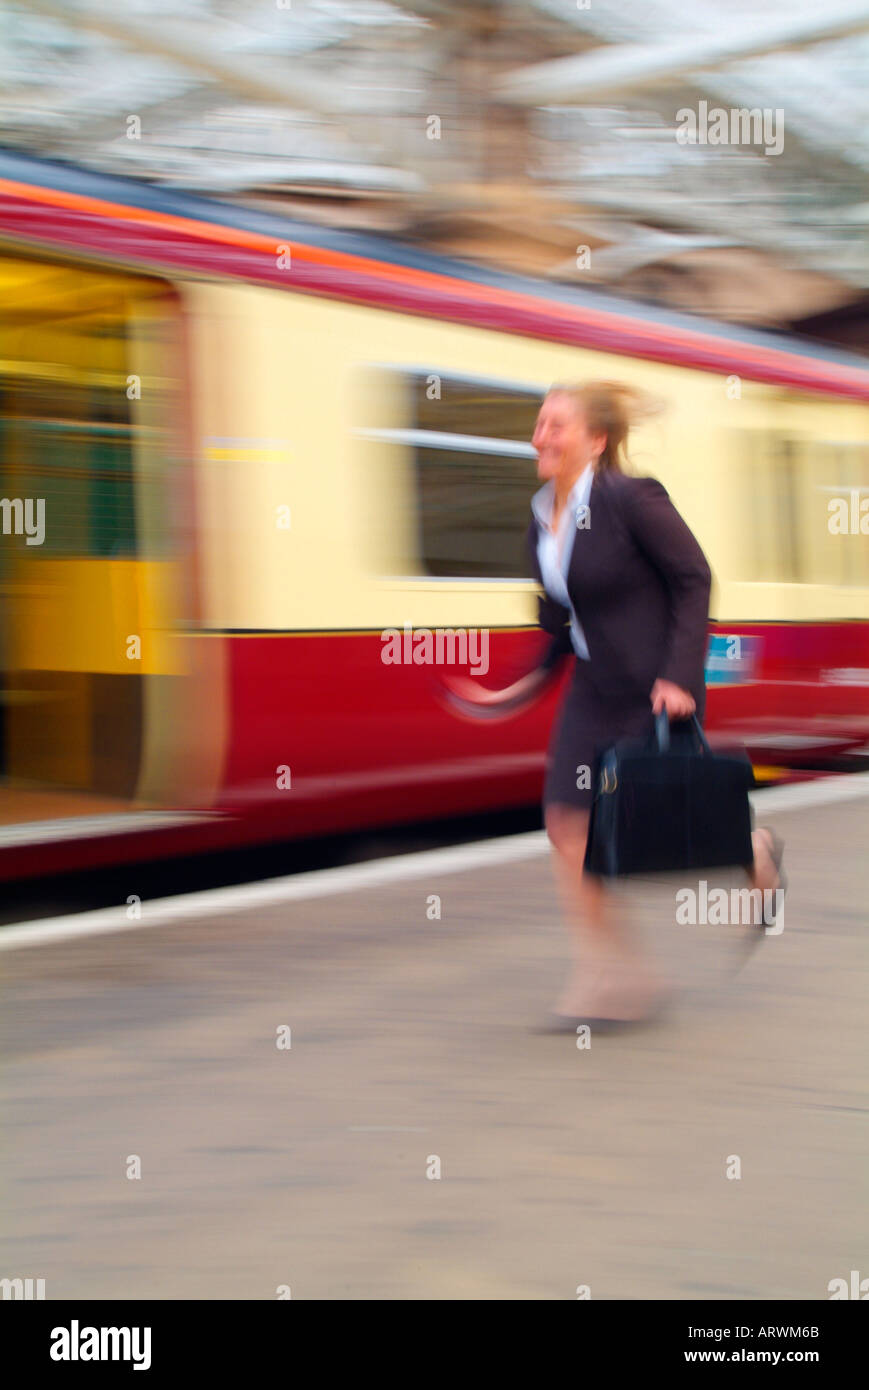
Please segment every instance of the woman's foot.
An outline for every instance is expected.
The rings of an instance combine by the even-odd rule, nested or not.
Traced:
[[[760,917],[750,925],[743,936],[738,962],[735,967],[737,974],[766,933],[775,934],[781,931],[782,899],[787,886],[787,879],[781,867],[784,845],[780,838],[769,827],[763,827],[753,832],[754,863],[748,875],[753,888],[759,889],[762,895]]]
[[[753,885],[762,890],[773,891],[780,886],[781,876],[780,869],[782,844],[768,827],[761,827],[752,833],[752,842],[754,853],[753,870],[751,874]]]
[[[553,1020],[565,1019],[568,1023],[594,1022],[600,1025],[606,1020],[616,1025],[641,1023],[657,1015],[666,1000],[666,991],[642,961],[622,955],[615,955],[593,966],[575,965],[568,982],[555,1004],[552,1016]]]
[[[787,882],[781,866],[784,848],[783,841],[769,827],[761,827],[753,833],[752,840],[755,856],[751,878],[754,887],[760,889],[763,895],[760,927],[773,928],[780,913]]]

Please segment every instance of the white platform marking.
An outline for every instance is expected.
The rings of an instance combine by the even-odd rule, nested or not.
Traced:
[[[331,896],[415,879],[515,863],[547,853],[548,843],[544,830],[463,845],[401,855],[385,859],[141,902],[141,919],[128,921],[126,905],[0,927],[0,951],[46,944],[83,937],[144,929],[231,912],[247,911],[276,904]],[[869,797],[869,772],[762,790],[751,795],[759,823],[772,813],[824,806]],[[135,868],[131,868],[131,885],[135,877]]]

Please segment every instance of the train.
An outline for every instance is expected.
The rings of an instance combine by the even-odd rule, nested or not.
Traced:
[[[534,663],[542,642],[523,542],[536,478],[530,438],[542,395],[553,382],[598,378],[630,381],[666,406],[637,430],[631,449],[633,471],[659,477],[702,545],[713,571],[706,724],[711,740],[742,743],[762,776],[829,767],[869,744],[869,362],[835,348],[441,257],[402,243],[0,150],[0,876],[3,880],[530,805],[540,796],[545,749],[559,688],[496,718],[476,718],[449,697],[457,669],[497,687]]]

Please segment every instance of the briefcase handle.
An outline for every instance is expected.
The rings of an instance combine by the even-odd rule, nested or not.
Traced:
[[[666,710],[661,710],[655,717],[655,728],[658,751],[663,753],[668,751],[670,746],[670,721]],[[710,756],[712,751],[696,715],[691,715],[691,721],[703,751]]]

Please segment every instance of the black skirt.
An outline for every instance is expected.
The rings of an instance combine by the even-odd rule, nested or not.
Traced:
[[[590,809],[594,794],[593,779],[596,756],[616,741],[626,738],[641,738],[653,732],[654,725],[649,694],[628,694],[618,697],[600,695],[591,683],[588,662],[575,657],[571,678],[553,728],[547,752],[543,800],[544,807],[558,803],[585,810]]]

